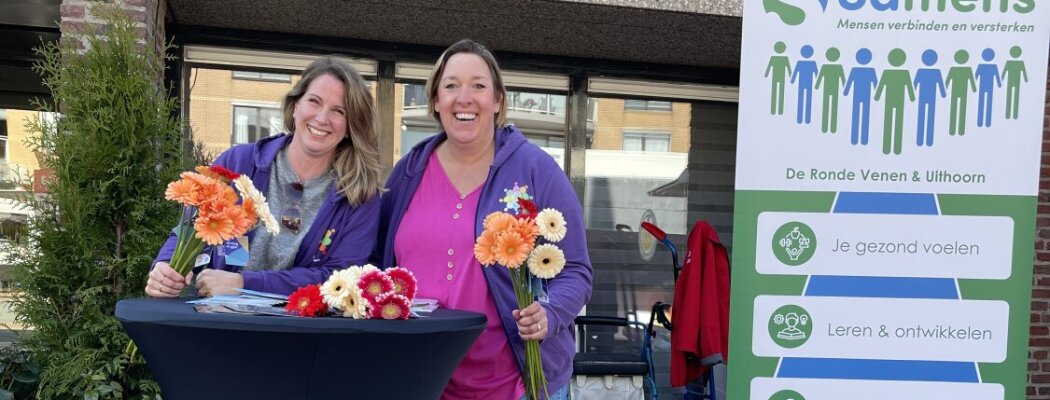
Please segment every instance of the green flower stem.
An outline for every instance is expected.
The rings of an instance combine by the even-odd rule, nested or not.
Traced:
[[[550,398],[547,389],[547,382],[543,368],[539,342],[534,340],[525,341],[525,374],[526,394],[528,398],[536,400]],[[534,295],[528,286],[531,280],[531,273],[524,267],[509,270],[518,303],[518,309],[522,310],[530,305],[533,301]],[[543,397],[539,397],[542,392]]]

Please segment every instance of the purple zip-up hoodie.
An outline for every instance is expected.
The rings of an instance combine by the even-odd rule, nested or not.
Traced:
[[[548,381],[548,392],[552,394],[567,385],[572,373],[572,363],[576,351],[574,337],[574,320],[591,296],[592,269],[587,250],[582,210],[573,188],[564,173],[549,154],[527,141],[522,133],[513,125],[495,130],[496,153],[480,195],[475,223],[475,235],[479,237],[483,230],[482,221],[490,213],[504,210],[504,203],[498,201],[505,196],[504,191],[518,185],[527,185],[529,194],[540,209],[553,208],[562,212],[567,222],[567,236],[557,245],[564,251],[567,263],[560,274],[545,283],[547,299],[540,302],[546,311],[549,324],[547,337],[540,343],[544,368]],[[397,266],[393,248],[394,239],[402,218],[421,180],[429,157],[437,145],[446,139],[446,133],[442,132],[416,145],[394,168],[387,182],[388,192],[383,195],[379,239],[373,259],[384,267]],[[509,273],[503,266],[484,267],[484,274],[502,320],[504,330],[513,349],[519,368],[523,369],[524,357],[524,344],[519,335],[511,311],[518,308]]]
[[[245,289],[284,294],[289,294],[300,287],[324,282],[333,271],[352,265],[361,265],[367,262],[375,243],[379,217],[380,199],[378,193],[367,201],[356,207],[351,206],[344,195],[338,194],[334,182],[301,244],[291,266],[287,270],[259,271],[242,270],[240,266],[227,265],[224,256],[225,252],[220,252],[218,246],[204,251],[210,252],[211,260],[208,267],[242,273]],[[267,192],[272,166],[279,151],[291,142],[291,135],[283,134],[262,139],[254,143],[234,146],[220,155],[214,163],[238,173],[248,175],[258,190],[263,193]],[[170,261],[178,239],[172,233],[154,261]],[[249,243],[255,234],[269,234],[260,225],[247,234]],[[322,249],[321,243],[326,234],[332,242]],[[237,245],[230,241],[225,244],[226,248],[236,249]]]

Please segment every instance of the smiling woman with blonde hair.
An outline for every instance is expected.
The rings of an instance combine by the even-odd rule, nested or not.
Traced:
[[[419,297],[437,299],[443,307],[484,312],[489,319],[485,330],[453,373],[441,399],[520,399],[525,392],[522,376],[525,341],[539,341],[551,399],[566,399],[575,348],[572,326],[575,317],[590,298],[592,270],[587,252],[581,206],[567,177],[549,154],[527,141],[521,131],[507,122],[507,93],[495,57],[482,45],[465,39],[449,47],[439,59],[427,83],[428,111],[440,124],[443,131],[423,141],[397,163],[387,181],[388,193],[383,197],[379,239],[373,260],[386,267],[399,265],[414,272],[419,282]],[[541,208],[556,208],[565,215],[569,234],[559,243],[567,262],[561,273],[542,284],[545,294],[523,310],[516,310],[517,302],[507,268],[482,268],[472,251],[484,217],[494,211],[507,211],[508,198],[525,194]]]
[[[239,288],[287,294],[299,287],[322,282],[336,269],[367,262],[368,254],[375,241],[379,208],[380,168],[374,104],[365,81],[350,65],[331,57],[323,57],[310,64],[283,100],[284,126],[289,133],[261,139],[255,143],[234,146],[218,157],[214,164],[249,176],[258,190],[265,194],[272,214],[279,218],[282,226],[277,236],[252,230],[243,240],[234,239],[206,251],[207,267],[197,273],[181,276],[168,265],[177,239],[172,235],[161,250],[149,275],[145,293],[154,297],[175,297],[192,282],[200,294],[207,296],[236,293]],[[247,262],[236,254],[248,253]]]

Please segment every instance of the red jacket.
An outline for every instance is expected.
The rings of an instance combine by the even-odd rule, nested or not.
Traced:
[[[729,262],[726,249],[720,242],[715,230],[706,221],[698,221],[689,233],[684,265],[675,287],[673,306],[671,341],[671,369],[670,382],[673,387],[683,386],[703,374],[711,365],[727,361],[730,289],[729,276]]]

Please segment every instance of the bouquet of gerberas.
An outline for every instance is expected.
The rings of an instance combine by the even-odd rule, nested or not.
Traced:
[[[203,249],[204,244],[215,246],[220,245],[225,241],[244,235],[261,221],[270,234],[276,234],[279,228],[262,193],[257,190],[250,179],[220,166],[197,166],[194,172],[183,172],[179,179],[169,184],[164,194],[166,199],[182,204],[182,212],[176,231],[177,241],[176,248],[168,264],[181,275],[186,275],[192,268],[197,257]],[[130,341],[125,350],[133,362],[139,361],[137,345]]]
[[[279,229],[263,194],[257,190],[249,178],[218,166],[205,167],[200,165],[195,172],[183,172],[178,180],[169,184],[165,192],[165,199],[182,203],[183,211],[176,232],[178,242],[169,265],[182,275],[187,274],[193,266],[194,262],[205,244],[215,246],[242,235],[253,229],[260,220],[270,234],[277,234]],[[240,196],[241,203],[237,204]]]
[[[486,217],[483,224],[484,232],[477,238],[474,250],[475,256],[481,264],[487,267],[496,264],[506,267],[511,277],[519,309],[523,309],[533,303],[539,288],[532,286],[533,278],[551,279],[561,272],[566,262],[563,251],[553,243],[563,240],[567,230],[565,219],[559,210],[548,208],[537,212],[537,206],[530,200],[518,198],[518,215],[495,211]],[[543,369],[539,344],[536,340],[525,341],[525,378],[526,392],[529,398],[537,399],[550,397],[546,390],[547,382]],[[538,243],[542,239],[548,243]]]
[[[381,270],[371,265],[353,266],[334,272],[323,284],[305,286],[290,295],[286,310],[293,314],[310,317],[327,315],[331,309],[346,318],[361,319],[408,319],[411,313],[411,303],[418,291],[417,282],[412,272],[407,269],[398,267]]]

